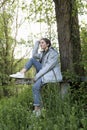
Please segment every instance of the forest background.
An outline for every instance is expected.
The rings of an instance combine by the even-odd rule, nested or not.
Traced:
[[[40,0],[30,0],[32,1],[24,0],[26,1],[18,0],[1,0],[0,3],[0,130],[38,130],[46,130],[44,129],[51,130],[78,130],[76,129],[86,130],[87,126],[87,102],[86,104],[87,98],[87,24],[83,17],[87,15],[87,4],[85,0],[80,1],[80,0],[47,0],[48,1],[43,0],[39,1]],[[46,37],[50,39],[53,47],[57,49],[60,55],[60,60],[61,70],[63,75],[64,81],[71,81],[70,88],[70,92],[61,100],[59,92],[60,85],[54,84],[49,84],[46,90],[43,89],[42,94],[45,98],[43,98],[44,104],[44,108],[42,113],[42,117],[38,119],[32,116],[32,85],[15,85],[14,80],[10,79],[9,76],[12,73],[14,73],[20,70],[31,55],[31,51],[34,45],[34,41],[42,37]],[[35,73],[34,67],[27,74],[28,77],[33,77]]]

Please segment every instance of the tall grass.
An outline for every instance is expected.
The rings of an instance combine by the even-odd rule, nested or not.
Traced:
[[[69,91],[67,95],[64,96],[64,98],[61,98],[59,86],[55,84],[50,84],[42,88],[42,94],[43,104],[42,115],[39,117],[35,117],[32,112],[32,101],[33,103],[31,87],[29,87],[22,91],[19,95],[15,97],[16,96],[6,99],[2,99],[0,102],[0,130],[87,130],[87,117],[86,117],[84,109],[81,107],[80,100],[79,102],[77,101],[73,102],[71,92]]]

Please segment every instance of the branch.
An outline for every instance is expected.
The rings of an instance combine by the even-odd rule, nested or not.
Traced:
[[[28,52],[26,50],[27,53],[20,58],[14,65],[14,67],[17,66],[17,65],[24,57],[28,55],[29,52],[29,55],[32,49]]]
[[[11,4],[11,5],[14,4],[15,0],[13,0]]]
[[[1,2],[0,8],[4,6],[7,1],[8,3],[8,0],[3,0],[3,2]],[[10,3],[10,7],[13,3],[14,5],[15,0],[13,0],[11,4]]]
[[[16,17],[16,29],[15,36],[14,40],[15,38],[14,45],[12,51],[12,57],[13,59],[14,50],[16,46],[17,42],[17,38],[18,30],[18,18],[19,6],[19,2],[18,0],[18,4]]]
[[[0,8],[4,6],[4,4],[9,0],[3,0],[3,2],[1,4]]]

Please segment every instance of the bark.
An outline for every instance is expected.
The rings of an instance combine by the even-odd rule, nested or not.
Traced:
[[[74,70],[77,74],[82,75],[84,75],[84,70],[83,66],[81,66],[82,57],[81,54],[81,44],[80,37],[79,26],[78,15],[78,11],[76,5],[76,0],[72,1],[74,0],[72,0],[71,7],[71,15],[70,13],[71,19],[70,18],[71,28],[71,38],[73,46],[73,62]]]
[[[78,14],[77,9],[75,5],[75,1],[73,0],[54,0],[55,6],[56,17],[57,23],[58,38],[59,42],[59,48],[60,54],[61,66],[62,72],[66,72],[68,70],[71,72],[75,72],[76,74],[83,75],[83,69],[80,65],[81,57],[81,51],[80,38],[79,31],[78,18]]]

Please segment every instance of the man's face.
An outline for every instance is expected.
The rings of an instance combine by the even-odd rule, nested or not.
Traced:
[[[43,49],[44,50],[48,48],[48,44],[45,44],[47,43],[43,40],[40,40],[40,45],[41,49]]]

